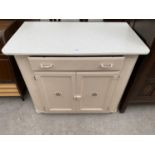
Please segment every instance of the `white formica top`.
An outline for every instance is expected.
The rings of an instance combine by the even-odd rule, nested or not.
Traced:
[[[72,56],[84,55],[140,55],[149,53],[149,49],[142,41],[137,35],[130,27],[127,23],[98,22],[85,22],[87,23],[79,22],[25,22],[7,43],[2,50],[3,53],[7,55],[68,55],[74,55]]]

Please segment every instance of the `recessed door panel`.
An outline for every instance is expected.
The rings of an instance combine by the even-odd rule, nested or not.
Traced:
[[[78,87],[77,85],[78,92],[77,94],[81,97],[79,100],[79,106],[81,111],[103,111],[105,112],[109,110],[112,99],[116,85],[117,85],[117,80],[119,77],[119,72],[101,72],[103,73],[97,72],[79,72],[81,73],[77,73],[77,75]]]
[[[59,72],[61,73],[47,72],[42,72],[38,73],[35,73],[36,80],[38,84],[40,91],[40,95],[41,95],[43,100],[43,104],[45,104],[45,107],[47,111],[55,112],[72,111],[74,110],[74,98],[73,98],[75,91],[75,73]]]

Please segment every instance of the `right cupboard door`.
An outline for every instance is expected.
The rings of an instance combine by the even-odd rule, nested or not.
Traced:
[[[80,96],[79,100],[79,110],[85,112],[108,112],[110,111],[110,107],[117,83],[117,82],[119,78],[119,72],[78,72],[77,75],[77,96]]]

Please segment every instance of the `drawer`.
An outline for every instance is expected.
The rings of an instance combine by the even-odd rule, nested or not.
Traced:
[[[121,70],[122,67],[124,62],[125,57],[28,57],[28,60],[30,64],[32,70],[36,71],[52,70],[54,71],[59,70],[63,71],[64,70],[85,70],[89,71],[90,70],[96,70],[100,71],[105,70]]]

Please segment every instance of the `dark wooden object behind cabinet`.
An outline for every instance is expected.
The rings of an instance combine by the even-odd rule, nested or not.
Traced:
[[[23,99],[26,92],[26,86],[20,72],[15,60],[13,56],[5,56],[1,51],[2,48],[5,44],[15,32],[19,27],[22,23],[22,21],[20,20],[0,20],[0,96],[19,96]]]
[[[119,109],[121,113],[125,112],[126,109],[129,104],[136,104],[138,103],[143,104],[154,103],[155,105],[155,21],[151,20],[140,20],[142,21],[137,21],[137,27],[135,21],[135,25],[134,29],[146,43],[150,48],[150,54],[146,56],[140,56],[138,60],[133,73],[131,77],[129,82],[122,99],[120,105]]]

